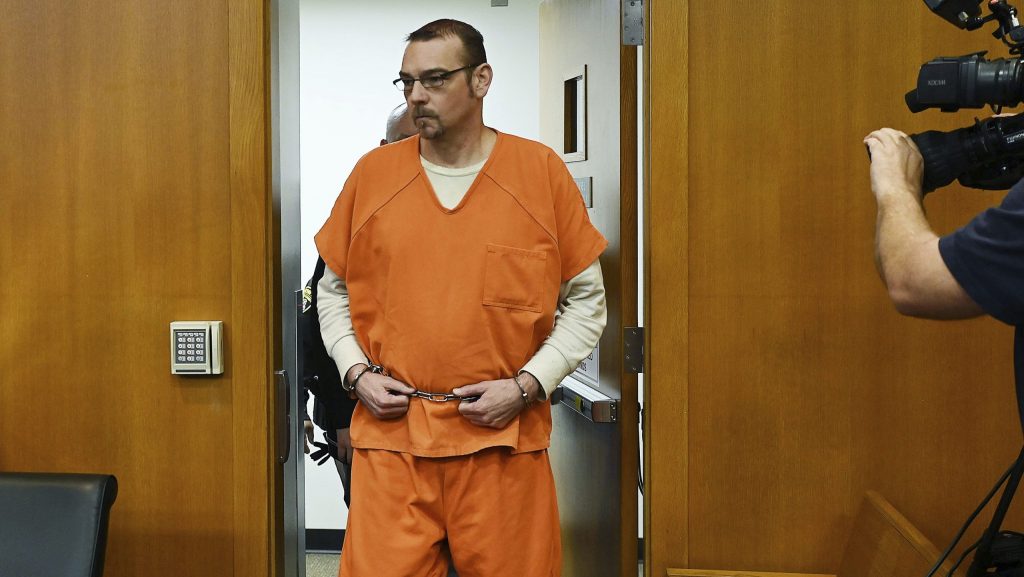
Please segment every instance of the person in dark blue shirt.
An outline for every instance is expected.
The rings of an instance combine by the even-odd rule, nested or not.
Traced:
[[[875,253],[878,270],[898,311],[909,316],[936,319],[967,319],[987,314],[1016,328],[1015,361],[1017,382],[1024,384],[1024,233],[1024,180],[1013,186],[1000,205],[982,212],[957,231],[942,237],[935,234],[925,216],[922,201],[923,160],[914,142],[905,133],[884,127],[866,136],[864,141],[871,155],[871,185],[878,205]]]

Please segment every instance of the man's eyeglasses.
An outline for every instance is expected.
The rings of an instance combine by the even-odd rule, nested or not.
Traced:
[[[411,92],[414,86],[415,82],[419,81],[424,88],[429,89],[434,89],[442,87],[447,79],[456,73],[479,66],[481,64],[475,64],[466,66],[453,70],[445,72],[435,73],[420,78],[406,77],[396,79],[392,82],[398,90],[405,92]]]

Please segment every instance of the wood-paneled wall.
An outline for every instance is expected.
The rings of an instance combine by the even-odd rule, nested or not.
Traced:
[[[913,132],[964,126],[986,111],[908,113],[902,95],[915,85],[918,66],[930,58],[990,49],[994,58],[1006,51],[985,32],[963,33],[929,12],[924,3],[879,1],[815,3],[793,1],[712,3],[650,0],[647,77],[649,90],[648,305],[647,537],[650,575],[664,575],[665,567],[818,572],[834,572],[856,507],[867,488],[879,491],[941,548],[1017,453],[1022,436],[1013,405],[1012,330],[989,318],[948,324],[904,318],[896,314],[874,269],[872,257],[875,211],[862,136],[883,125]],[[940,234],[951,231],[1002,195],[950,187],[927,198],[929,217]],[[1015,512],[1006,525],[1020,527],[1024,517]]]
[[[271,499],[278,481],[271,454],[271,376],[274,356],[272,203],[268,185],[266,3],[216,1],[79,3],[54,0],[12,0],[0,8],[0,362],[0,470],[115,473],[121,487],[112,514],[106,576],[273,575],[273,527],[279,522]],[[169,374],[169,322],[173,320],[225,320],[226,373],[215,377],[177,377]]]

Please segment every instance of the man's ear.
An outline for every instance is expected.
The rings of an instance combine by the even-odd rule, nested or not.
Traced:
[[[493,78],[493,70],[487,62],[475,69],[472,80],[473,95],[479,98],[483,98],[488,93],[491,82]]]

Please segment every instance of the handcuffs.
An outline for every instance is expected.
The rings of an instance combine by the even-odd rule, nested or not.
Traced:
[[[468,402],[474,402],[480,398],[480,395],[464,396],[460,396],[453,393],[433,393],[419,390],[415,390],[405,396],[414,397],[438,403],[451,401]],[[390,377],[390,372],[385,367],[375,364],[371,361],[368,361],[368,366],[357,374],[346,388],[344,379],[342,383],[342,388],[348,392],[354,392],[358,381],[362,376],[368,372],[381,375],[386,377]]]

